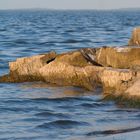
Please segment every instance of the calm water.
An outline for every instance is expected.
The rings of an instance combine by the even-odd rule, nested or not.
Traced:
[[[118,105],[113,102],[108,102],[102,101],[101,89],[98,89],[94,92],[90,92],[83,89],[71,87],[51,87],[43,83],[24,83],[20,84],[0,84],[0,140],[80,140],[140,140],[140,109],[123,107],[122,105]],[[127,12],[119,11],[51,11],[0,11],[0,75],[8,72],[8,62],[14,60],[19,57],[35,55],[36,54],[48,52],[54,50],[58,53],[77,49],[85,47],[96,47],[106,45],[126,45],[130,36],[133,28],[140,25],[140,11]]]

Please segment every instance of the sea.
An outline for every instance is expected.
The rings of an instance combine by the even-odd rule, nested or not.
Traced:
[[[140,140],[140,108],[127,107],[120,103],[119,104],[114,101],[107,101],[103,100],[102,89],[98,88],[94,91],[90,91],[77,87],[72,87],[50,86],[45,83],[39,82],[34,82],[30,83],[0,83],[0,140]],[[79,10],[49,10],[30,9],[26,10],[0,10],[0,75],[8,73],[9,69],[8,63],[22,57],[36,55],[52,51],[56,51],[57,53],[61,53],[89,47],[90,48],[105,46],[120,46],[127,45],[133,29],[140,25],[140,10]]]

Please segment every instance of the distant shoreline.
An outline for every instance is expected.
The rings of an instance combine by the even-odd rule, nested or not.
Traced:
[[[140,11],[140,8],[120,8],[116,9],[118,8],[114,9],[60,9],[46,8],[20,8],[18,9],[0,9],[0,11]]]

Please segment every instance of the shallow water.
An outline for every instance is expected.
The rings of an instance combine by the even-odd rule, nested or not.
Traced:
[[[113,102],[106,102],[102,100],[101,89],[99,88],[93,92],[87,91],[83,89],[74,87],[59,87],[47,85],[44,83],[37,82],[35,83],[9,84],[0,84],[0,139],[3,140],[49,140],[57,140],[61,139],[70,140],[102,140],[100,139],[109,140],[139,140],[140,134],[140,109],[132,108],[127,108],[121,105],[116,104]],[[135,26],[139,26],[140,20],[140,11],[62,11],[36,11],[30,10],[28,11],[0,11],[0,75],[8,72],[8,62],[14,60],[18,57],[29,56],[54,50],[58,53],[77,49],[85,47],[95,47],[107,45],[114,46],[119,46],[127,44],[129,38],[132,30]]]

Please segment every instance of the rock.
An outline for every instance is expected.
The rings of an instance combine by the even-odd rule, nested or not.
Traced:
[[[129,41],[128,45],[131,46],[140,46],[140,27],[136,27],[138,28],[134,28],[131,39]]]
[[[136,69],[134,68],[138,69],[139,68],[140,70],[140,48],[136,47],[131,48],[129,47],[123,46],[125,47],[110,47],[92,48],[86,48],[81,50],[81,54],[82,54],[84,58],[92,64],[98,66],[108,67],[124,69]]]
[[[0,76],[0,83],[14,83],[16,81],[8,74],[6,75]]]
[[[129,83],[129,87],[125,88],[126,89],[122,92],[116,93],[116,92],[104,95],[104,99],[110,100],[110,99],[115,101],[118,104],[122,106],[131,107],[133,107],[140,108],[140,87],[139,89],[140,85],[140,80],[137,76],[135,80],[134,78],[133,81]]]
[[[70,65],[81,67],[88,66],[86,65],[91,65],[93,64],[89,63],[89,61],[84,58],[84,57],[79,50],[75,51],[74,51],[61,54],[56,57],[55,62],[59,62],[66,63]]]
[[[115,97],[120,95],[130,87],[135,80],[136,78],[136,72],[133,71],[128,69],[118,69],[110,68],[106,68],[105,70],[100,73],[100,77],[103,88],[104,95],[111,96],[115,96]]]
[[[104,47],[100,48],[96,53],[96,56],[95,61],[99,64],[105,67],[110,67],[122,69],[134,68],[135,67],[140,66],[140,48],[136,47],[131,48],[129,47]]]
[[[83,56],[80,51],[72,51],[74,52],[70,52],[57,55],[56,54],[55,52],[51,52],[47,54],[38,55],[30,57],[18,58],[15,62],[11,62],[9,63],[10,73],[7,75],[3,75],[5,76],[0,77],[0,82],[27,82],[38,81],[42,81],[45,79],[40,75],[39,71],[43,66],[48,65],[54,60],[56,65],[60,62],[65,65],[65,63],[66,63],[73,66],[81,67],[93,65],[87,61]],[[59,67],[58,68],[59,70]]]
[[[54,61],[46,65],[40,69],[40,74],[45,81],[51,83],[64,86],[76,86],[83,87],[89,90],[93,90],[95,86],[99,83],[98,74],[99,71],[103,69],[102,67],[98,67],[94,66],[86,60],[80,51],[73,51],[75,52],[70,52],[59,55],[58,55]]]
[[[38,70],[39,72],[39,69],[48,63],[52,60],[54,60],[56,56],[57,56],[55,52],[51,52],[47,54],[44,54],[30,57],[18,58],[15,62],[11,62],[9,63],[10,71],[10,75],[9,73],[10,78],[7,78],[11,80],[9,81],[18,82],[35,81],[42,80],[41,75],[40,77]]]
[[[44,67],[40,69],[40,74],[44,79],[47,82],[52,83],[63,86],[76,86],[85,88],[89,90],[94,90],[99,81],[98,76],[98,72],[102,70],[104,68],[100,67],[92,66],[80,67],[67,64],[69,63],[63,62],[53,61],[53,62],[49,64],[44,66]]]
[[[126,97],[131,99],[132,98],[140,99],[140,79],[137,80],[124,92],[125,96],[128,96]]]

